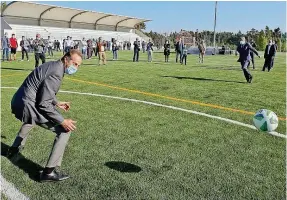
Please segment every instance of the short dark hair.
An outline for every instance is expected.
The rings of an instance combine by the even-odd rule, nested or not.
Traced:
[[[79,50],[75,49],[71,49],[69,52],[65,53],[65,54],[61,59],[63,62],[65,58],[71,59],[71,56],[75,54],[81,57],[82,58],[83,57],[81,52]]]
[[[13,36],[14,35],[15,36],[14,32],[12,35]]]

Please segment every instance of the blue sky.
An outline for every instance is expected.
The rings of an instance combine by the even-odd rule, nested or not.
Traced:
[[[178,2],[148,1],[126,2],[122,1],[110,2],[112,1],[100,2],[61,1],[41,1],[40,3],[49,4],[80,9],[89,10],[136,17],[152,19],[152,21],[147,23],[147,31],[151,30],[160,32],[179,31],[180,29],[191,30],[213,30],[214,12],[214,8],[215,2],[209,1]],[[217,31],[228,31],[235,32],[240,31],[245,32],[251,28],[260,29],[264,29],[266,25],[273,29],[278,27],[282,30],[286,30],[286,2],[244,2],[242,1],[232,2],[221,1],[223,2],[218,2],[217,27]]]

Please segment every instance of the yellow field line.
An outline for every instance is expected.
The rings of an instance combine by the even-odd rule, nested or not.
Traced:
[[[130,89],[124,88],[119,87],[106,84],[102,83],[86,81],[72,78],[66,78],[68,79],[75,82],[79,82],[89,84],[106,87],[119,90],[126,91],[134,93],[143,94],[143,95],[157,97],[172,100],[176,101],[181,102],[189,103],[202,106],[208,107],[225,110],[229,111],[236,112],[244,114],[253,115],[256,113],[252,112],[236,109],[225,107],[218,105],[211,104],[195,101],[183,99],[167,96],[162,95],[153,93],[145,92],[137,90]],[[277,119],[286,121],[286,118],[280,117]]]
[[[3,77],[7,77],[16,76],[27,75],[25,74],[10,74],[6,75],[2,75],[1,78]]]

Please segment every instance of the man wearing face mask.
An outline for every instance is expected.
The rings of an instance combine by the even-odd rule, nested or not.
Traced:
[[[65,54],[60,60],[48,62],[40,66],[30,73],[13,97],[11,104],[12,112],[23,124],[7,154],[8,158],[15,162],[19,159],[18,154],[23,149],[30,130],[36,125],[52,131],[57,134],[46,166],[41,174],[40,179],[41,182],[50,181],[61,181],[70,178],[66,175],[64,175],[56,171],[55,168],[61,166],[63,155],[70,136],[72,131],[76,129],[75,122],[71,119],[64,119],[62,115],[57,110],[57,108],[67,111],[70,109],[70,102],[59,102],[56,97],[58,91],[63,80],[64,74],[74,74],[78,69],[82,62],[82,54],[77,50],[72,50]]]
[[[27,61],[29,61],[28,48],[29,50],[28,45],[29,47],[29,43],[25,38],[25,36],[22,36],[22,40],[20,41],[20,45],[22,49],[22,60],[20,61],[24,61],[24,54],[26,54]]]
[[[248,68],[247,68],[250,62],[251,58],[250,54],[251,50],[253,52],[260,58],[259,54],[258,53],[250,44],[251,43],[246,42],[246,41],[245,37],[241,37],[241,39],[240,43],[237,48],[237,52],[239,53],[239,57],[238,62],[242,63],[241,64],[241,67],[242,69],[247,82],[250,83],[252,82],[252,76],[248,70]]]
[[[262,71],[265,71],[265,68],[267,68],[269,73],[269,71],[270,71],[273,65],[275,55],[276,51],[276,49],[272,42],[272,40],[269,40],[268,46],[267,44],[266,46],[264,56],[265,60],[264,65]]]
[[[33,42],[35,57],[35,67],[36,69],[39,65],[39,59],[41,59],[43,65],[44,62],[45,64],[45,56],[44,49],[45,45],[43,41],[41,40],[40,35],[41,34],[36,34],[36,38]]]

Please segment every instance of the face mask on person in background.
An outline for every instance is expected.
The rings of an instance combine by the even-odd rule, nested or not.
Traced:
[[[240,41],[240,44],[243,45],[245,44],[245,41]]]
[[[72,64],[70,66],[65,69],[65,73],[69,75],[71,75],[77,72],[77,68]]]

